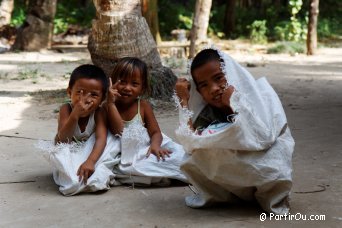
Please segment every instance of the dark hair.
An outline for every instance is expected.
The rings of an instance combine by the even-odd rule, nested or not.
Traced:
[[[88,79],[94,79],[100,81],[102,84],[102,88],[103,100],[106,96],[106,94],[108,90],[109,82],[108,78],[107,77],[102,69],[94,65],[88,64],[83,64],[85,65],[81,65],[74,69],[72,73],[71,74],[69,82],[69,87],[71,90],[76,81],[83,78]]]
[[[218,54],[217,50],[211,49],[204,49],[197,54],[193,60],[191,66],[191,74],[196,69],[209,62],[214,60],[221,61],[222,61],[219,54]]]
[[[217,61],[221,62],[223,61],[218,53],[218,51],[213,49],[205,49],[201,51],[195,56],[195,57],[192,62],[190,70],[191,74],[192,75],[193,75],[193,71],[198,68],[209,62],[213,61]],[[196,85],[196,82],[195,83]]]
[[[131,77],[133,74],[134,70],[139,69],[142,80],[142,93],[145,94],[149,94],[150,91],[148,73],[148,69],[146,63],[139,59],[140,58],[130,57],[124,57],[119,60],[115,66],[111,75],[111,76],[113,83],[123,78]]]

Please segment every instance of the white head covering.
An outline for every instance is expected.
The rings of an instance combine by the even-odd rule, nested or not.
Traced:
[[[285,114],[280,101],[277,95],[265,78],[255,80],[251,74],[228,55],[215,48],[211,47],[205,49],[212,49],[217,51],[222,61],[221,68],[227,80],[228,84],[233,86],[235,89],[230,101],[233,111],[238,113],[234,125],[239,128],[244,139],[241,145],[236,144],[241,140],[235,140],[235,143],[230,144],[231,149],[238,149],[261,150],[271,145],[285,128],[287,122]],[[196,89],[195,84],[191,78],[190,82],[191,84],[189,104],[189,110],[180,107],[180,128],[175,132],[179,135],[193,135],[194,138],[201,137],[202,143],[204,136],[199,136],[192,132],[187,125],[189,119],[195,120],[206,105],[206,103]]]

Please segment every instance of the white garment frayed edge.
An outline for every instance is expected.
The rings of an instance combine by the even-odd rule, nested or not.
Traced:
[[[53,141],[37,140],[39,141],[34,144],[34,147],[42,151],[43,152],[43,156],[49,161],[50,161],[50,156],[53,154],[58,153],[67,149],[71,152],[76,153],[80,151],[84,147],[85,143],[86,142],[78,142],[64,143],[60,143],[54,144],[54,142]]]
[[[185,135],[195,135],[193,131],[190,128],[188,124],[189,121],[193,115],[193,112],[188,109],[189,108],[183,107],[182,108],[179,98],[175,92],[174,93],[172,97],[172,98],[174,101],[178,110],[179,110],[179,126],[176,130],[176,134]]]

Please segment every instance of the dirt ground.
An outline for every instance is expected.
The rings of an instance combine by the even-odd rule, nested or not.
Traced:
[[[302,55],[268,55],[250,51],[228,51],[231,55],[243,65],[254,65],[247,69],[257,78],[265,76],[275,88],[283,103],[296,144],[293,160],[293,191],[291,197],[291,219],[267,217],[266,221],[260,221],[261,210],[257,204],[247,204],[225,205],[218,207],[203,209],[191,209],[185,206],[184,197],[192,193],[187,186],[173,186],[165,188],[144,188],[116,187],[106,192],[66,197],[61,195],[53,181],[49,165],[34,146],[38,139],[52,139],[56,131],[58,106],[66,99],[64,92],[71,72],[77,65],[90,62],[89,55],[85,49],[64,53],[57,53],[49,51],[38,53],[7,53],[0,56],[0,227],[182,227],[271,227],[275,226],[308,227],[342,227],[342,66],[342,48],[320,49],[317,56],[309,57]],[[173,138],[178,119],[177,112],[172,104],[159,102],[155,102],[155,110],[162,130]],[[185,74],[186,61],[173,58],[165,58],[164,62],[173,68],[178,75]],[[312,215],[325,215],[324,221],[313,221]]]

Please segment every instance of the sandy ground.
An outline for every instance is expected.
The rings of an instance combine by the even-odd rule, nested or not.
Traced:
[[[106,192],[67,197],[61,195],[53,181],[49,165],[33,145],[39,139],[52,139],[56,130],[56,111],[65,98],[62,89],[66,88],[69,75],[74,67],[80,64],[91,62],[87,51],[70,52],[62,54],[49,52],[35,53],[10,53],[0,54],[0,227],[181,227],[272,227],[276,226],[311,227],[342,227],[342,82],[342,49],[321,49],[319,55],[313,57],[280,55],[264,55],[251,52],[231,51],[232,56],[244,65],[251,62],[258,66],[247,69],[257,78],[264,76],[268,79],[278,93],[283,103],[296,144],[293,160],[293,192],[291,196],[291,214],[296,218],[279,220],[267,218],[263,223],[259,218],[262,211],[257,205],[247,204],[228,205],[212,208],[196,210],[187,208],[184,203],[184,197],[192,192],[186,186],[175,186],[164,188],[144,188],[116,187]],[[173,138],[177,122],[177,112],[171,104],[157,103],[156,112],[162,130]],[[169,59],[167,63],[173,67],[177,74],[185,74],[184,61]],[[310,221],[310,215],[325,215],[324,221]]]

